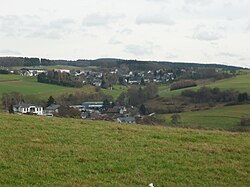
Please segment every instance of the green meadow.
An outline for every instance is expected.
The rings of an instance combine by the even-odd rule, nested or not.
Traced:
[[[220,131],[210,131],[173,128],[151,126],[118,124],[110,122],[37,117],[12,115],[0,113],[0,186],[123,186],[147,186],[152,182],[156,187],[171,186],[250,186],[250,133],[236,133]]]
[[[72,93],[76,91],[81,91],[90,92],[94,90],[94,87],[90,86],[86,86],[82,88],[74,88],[66,87],[55,85],[50,84],[38,83],[36,77],[29,77],[17,75],[2,75],[1,73],[0,78],[0,97],[3,93],[14,92],[19,92],[25,95],[35,95],[40,97],[44,99],[44,98],[48,98],[50,95],[55,96],[59,95],[63,93]]]
[[[112,90],[108,89],[102,89],[102,91],[104,94],[112,96],[115,100],[116,99],[120,96],[121,93],[126,92],[127,92],[128,88],[128,87],[120,85],[114,85]]]
[[[217,87],[223,90],[232,89],[237,90],[241,92],[246,92],[250,93],[250,71],[244,71],[244,74],[233,77],[234,78],[225,79],[213,82],[209,82],[208,84],[203,85],[199,85],[196,87],[188,88],[172,91],[170,91],[170,85],[165,85],[160,87],[159,92],[160,96],[171,96],[180,95],[183,90],[189,90],[187,89],[197,90],[203,86],[212,87],[212,88]]]
[[[186,112],[180,113],[181,119],[179,124],[177,125],[188,127],[197,128],[202,127],[200,128],[217,129],[227,129],[229,130],[235,128],[239,128],[240,126],[240,120],[242,116],[246,115],[250,115],[250,104],[243,104],[245,105],[230,106],[226,106],[214,108],[207,110],[198,111]],[[165,120],[167,124],[171,124],[171,118],[172,114],[162,114],[164,115],[159,115],[160,118]],[[249,126],[245,128],[241,127],[242,129],[246,129],[250,130]]]

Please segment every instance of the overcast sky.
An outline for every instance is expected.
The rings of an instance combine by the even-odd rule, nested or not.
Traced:
[[[250,0],[0,0],[0,56],[25,56],[42,57],[56,59],[92,59],[104,57],[113,57],[129,59],[148,60],[177,61],[200,62],[204,63],[211,62],[250,67]]]

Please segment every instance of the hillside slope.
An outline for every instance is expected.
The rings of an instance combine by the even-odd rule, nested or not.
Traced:
[[[148,186],[152,181],[157,187],[162,186],[250,186],[250,133],[235,133],[215,131],[205,131],[134,125],[122,125],[110,122],[88,121],[69,119],[48,118],[12,115],[0,113],[0,186],[7,186]]]
[[[90,92],[94,90],[94,87],[88,86],[86,86],[82,88],[74,88],[55,85],[50,84],[46,84],[37,82],[36,77],[28,77],[17,75],[11,75],[13,74],[7,75],[1,75],[0,73],[0,97],[1,97],[3,93],[14,92],[19,92],[25,95],[29,95],[36,94],[34,95],[39,96],[43,99],[47,99],[50,95],[56,96],[65,93],[72,93],[78,91],[86,91]]]
[[[166,86],[161,86],[160,89],[160,96],[171,96],[180,95],[183,90],[197,90],[203,86],[205,86],[213,88],[217,87],[223,90],[232,89],[242,92],[246,92],[250,93],[250,71],[245,71],[246,74],[236,76],[236,77],[231,78],[227,79],[223,79],[218,81],[213,82],[209,82],[209,84],[201,85],[200,85],[196,87],[182,89],[178,90],[170,91],[170,85]]]
[[[217,129],[222,129],[233,130],[237,129],[240,130],[250,131],[250,127],[248,126],[244,127],[239,125],[241,124],[240,123],[242,116],[249,115],[250,113],[250,104],[243,104],[245,105],[226,106],[222,106],[205,110],[184,112],[180,113],[180,117],[181,117],[180,121],[179,126],[183,126],[195,128]],[[161,114],[163,115],[158,115],[160,118],[165,120],[167,124],[171,124],[171,116],[174,114]]]

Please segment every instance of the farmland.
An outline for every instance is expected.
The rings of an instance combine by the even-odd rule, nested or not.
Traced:
[[[179,126],[189,127],[196,128],[220,129],[231,129],[236,128],[240,126],[240,120],[242,116],[250,114],[250,104],[244,104],[246,105],[229,106],[219,107],[206,110],[191,112],[186,112],[180,113],[181,119]],[[171,124],[171,118],[172,114],[162,114],[164,115],[159,115],[160,118],[165,120],[167,124]],[[250,130],[250,128],[244,128]]]
[[[170,91],[170,85],[160,87],[160,95],[163,96],[169,96],[180,95],[183,90],[192,89],[192,90],[196,90],[203,86],[207,86],[212,88],[217,87],[223,90],[229,89],[233,89],[242,92],[249,92],[250,94],[250,71],[244,71],[244,74],[240,75],[237,76],[232,78],[215,81],[209,81],[206,83],[201,84],[196,87],[183,89],[172,91]]]
[[[1,141],[0,148],[0,186],[147,186],[152,182],[157,186],[250,186],[249,170],[250,156],[250,135],[246,133],[235,133],[219,131],[211,131],[180,129],[139,125],[122,125],[110,122],[74,120],[70,119],[48,118],[28,116],[19,116],[0,113],[0,137]]]
[[[0,96],[4,93],[11,92],[19,92],[25,95],[30,95],[35,94],[36,96],[40,96],[42,99],[47,98],[51,95],[55,96],[59,95],[63,93],[71,93],[77,91],[81,91],[90,92],[94,90],[94,87],[90,86],[86,86],[82,88],[79,89],[75,88],[65,87],[56,85],[39,83],[37,82],[36,77],[28,77],[17,75],[0,75]]]

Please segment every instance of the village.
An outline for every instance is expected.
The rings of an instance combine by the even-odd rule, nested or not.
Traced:
[[[138,118],[142,118],[144,116],[137,115],[139,116],[133,116],[129,113],[128,112],[125,106],[109,106],[109,102],[108,104],[107,102],[105,107],[105,102],[85,102],[79,105],[68,106],[72,109],[74,109],[80,112],[81,116],[82,119],[87,120],[102,120],[115,121],[121,123],[129,123],[131,124],[136,122],[136,117]],[[62,106],[57,104],[52,104],[49,106],[45,108],[33,104],[29,104],[21,103],[22,104],[14,105],[13,107],[13,111],[14,113],[22,115],[22,114],[33,115],[43,116],[50,117],[58,116],[59,111]]]
[[[79,80],[84,84],[90,84],[94,86],[102,86],[103,82],[103,80],[107,77],[111,76],[112,80],[113,78],[112,83],[120,85],[127,85],[152,83],[153,82],[159,84],[165,84],[167,83],[175,80],[176,76],[174,73],[163,69],[143,71],[133,71],[118,69],[111,69],[110,71],[104,70],[103,71],[99,69],[97,70],[88,69],[80,70],[58,69],[49,70],[44,68],[23,68],[16,72],[17,73],[24,76],[37,76],[42,73],[47,75],[51,71],[55,73],[62,73],[66,74],[72,78],[72,79]],[[181,71],[185,71],[184,69]],[[13,73],[13,71],[10,72]]]
[[[80,116],[84,120],[102,120],[115,121],[119,123],[127,123],[131,124],[136,123],[136,119],[142,119],[144,116],[139,114],[135,115],[130,113],[125,106],[118,104],[114,104],[113,102],[106,100],[102,101],[85,102],[77,105],[71,105],[67,107],[74,111],[78,117]],[[84,85],[89,84],[96,87],[100,87],[104,88],[103,81],[103,75],[118,75],[119,71],[115,69],[109,72],[104,72],[89,70],[77,70],[79,71],[64,69],[56,69],[50,70],[42,68],[23,68],[15,72],[15,73],[24,76],[32,76],[36,77],[42,74],[47,74],[52,71],[52,72],[66,75],[76,77],[81,77]],[[21,115],[23,114],[30,115],[34,115],[50,117],[73,117],[71,116],[67,116],[67,112],[59,114],[61,110],[65,109],[65,106],[60,105],[53,102],[48,105],[49,106],[43,107],[35,104],[25,103],[21,102],[21,104],[13,105],[11,110],[14,113]],[[118,82],[120,78],[116,78],[117,81],[116,84],[126,85],[124,84],[132,85],[136,84],[137,85],[153,82],[157,83],[166,82],[170,80],[174,80],[173,73],[164,74],[160,77],[160,70],[153,73],[151,71],[145,72],[133,72],[131,71],[127,74],[122,74],[122,81]],[[107,86],[106,89],[112,89],[112,86]],[[14,73],[12,71],[8,73]]]

